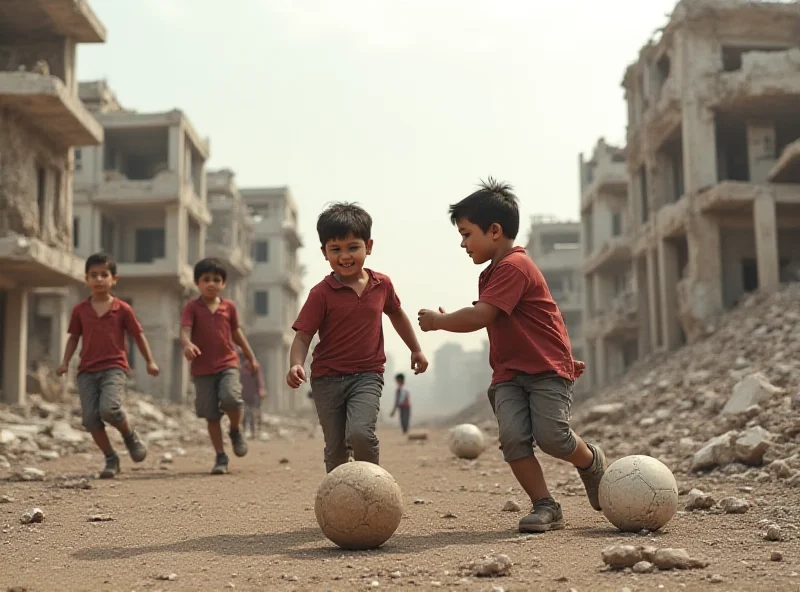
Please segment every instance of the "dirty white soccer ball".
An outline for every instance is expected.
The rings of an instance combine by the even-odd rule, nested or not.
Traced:
[[[451,429],[449,435],[449,446],[450,450],[455,456],[465,459],[475,459],[485,450],[485,439],[481,430],[476,426],[472,424],[460,424]]]
[[[352,461],[341,465],[328,474],[318,488],[315,504],[316,519],[325,536],[341,548],[354,550],[376,548],[385,542],[393,535],[400,523],[403,514],[402,491],[392,475],[378,465],[361,461]]]
[[[626,532],[637,532],[643,529],[655,531],[666,525],[675,514],[678,506],[678,490],[674,476],[668,467],[657,459],[644,455],[632,455],[617,460],[608,467],[600,483],[599,490],[599,499],[602,510],[607,519],[620,530]]]

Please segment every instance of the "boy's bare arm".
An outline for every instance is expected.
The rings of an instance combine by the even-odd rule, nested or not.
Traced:
[[[246,358],[252,365],[257,365],[256,358],[242,329],[238,327],[232,336],[233,342],[240,347]]]
[[[147,373],[153,376],[158,376],[160,370],[153,358],[152,352],[147,339],[143,333],[139,333],[134,339],[141,354],[145,360],[147,365]]]
[[[438,312],[433,310],[425,309],[419,311],[418,318],[420,327],[423,331],[440,330],[461,333],[473,332],[485,328],[492,323],[500,312],[499,308],[484,302],[477,302],[473,306],[463,308],[452,313],[446,313],[440,308]]]
[[[313,336],[301,331],[296,331],[290,350],[290,368],[287,377],[287,384],[292,388],[297,389],[306,379],[304,365]]]
[[[187,360],[191,361],[201,354],[199,349],[191,340],[192,327],[187,325],[180,328],[180,342],[183,348],[184,355]]]
[[[67,341],[64,354],[61,365],[57,370],[57,375],[62,375],[66,373],[70,362],[76,350],[79,343],[80,337],[76,335],[70,335]]]
[[[388,315],[395,330],[408,347],[411,352],[411,369],[417,374],[425,372],[428,366],[428,362],[421,350],[420,346],[410,321],[402,308],[398,308],[398,310]]]
[[[189,326],[182,326],[180,330],[180,343],[184,348],[192,344],[191,337],[192,328]]]

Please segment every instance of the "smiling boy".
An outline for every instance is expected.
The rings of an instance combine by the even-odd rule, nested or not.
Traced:
[[[314,349],[311,370],[312,395],[325,440],[324,458],[327,472],[348,461],[348,447],[352,449],[354,460],[379,464],[379,441],[375,433],[384,381],[385,360],[382,314],[386,314],[397,332],[411,351],[411,368],[417,374],[425,371],[428,364],[389,277],[364,267],[365,258],[372,253],[371,217],[362,207],[348,203],[336,203],[324,210],[318,218],[317,227],[322,253],[333,271],[312,289],[293,326],[295,337],[291,347],[287,384],[296,389],[307,379],[303,366],[313,336],[319,331],[319,342]]]

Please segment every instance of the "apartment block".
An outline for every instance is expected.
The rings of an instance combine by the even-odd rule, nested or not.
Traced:
[[[583,279],[580,271],[581,259],[581,227],[579,222],[561,221],[552,217],[538,215],[532,218],[526,250],[544,276],[551,293],[561,312],[568,330],[574,357],[578,359],[584,359],[585,355],[583,317]]]
[[[66,290],[83,282],[82,261],[73,255],[72,218],[73,146],[99,144],[103,139],[103,128],[79,100],[75,71],[77,44],[82,43],[104,43],[106,30],[85,1],[65,0],[3,0],[0,4],[0,328],[0,373],[1,401],[20,404],[25,400],[27,370],[37,361],[55,361],[62,355],[67,335]]]
[[[294,335],[291,327],[299,310],[299,297],[302,290],[303,268],[298,264],[297,251],[303,245],[298,229],[298,206],[287,187],[241,189],[241,194],[253,218],[252,252],[253,270],[249,280],[249,292],[253,318],[247,329],[248,338],[263,369],[269,393],[265,409],[272,413],[290,415],[310,405],[305,395],[288,387],[285,378],[288,368],[289,351]]]
[[[631,250],[638,297],[640,353],[672,348],[696,340],[713,329],[721,312],[737,303],[747,291],[775,291],[800,263],[800,50],[798,43],[800,5],[796,3],[705,0],[681,0],[658,38],[644,46],[637,61],[628,68],[623,81],[628,106],[627,165],[630,178],[631,218]]]
[[[624,150],[606,143],[604,139],[599,139],[589,160],[580,155],[579,169],[581,204],[582,258],[581,269],[584,284],[583,305],[584,332],[587,368],[585,378],[589,386],[598,387],[605,385],[607,381],[623,374],[638,357],[638,339],[639,329],[637,289],[632,268],[632,256],[627,233],[631,226],[628,193],[629,182]]]
[[[193,265],[205,255],[206,235],[211,218],[207,201],[205,162],[209,155],[208,141],[201,138],[186,115],[180,110],[158,113],[140,113],[123,108],[105,81],[80,83],[80,97],[103,126],[106,136],[101,146],[76,149],[75,161],[74,249],[83,257],[99,251],[112,255],[117,262],[120,279],[115,293],[135,308],[162,371],[160,377],[152,378],[145,373],[145,364],[133,342],[129,343],[129,359],[133,369],[136,388],[173,401],[185,401],[189,391],[188,370],[179,340],[180,315],[185,302],[196,293],[193,278]]]
[[[228,274],[224,296],[235,302],[242,322],[248,325],[254,320],[251,303],[247,290],[248,279],[253,269],[251,250],[253,226],[249,213],[235,180],[235,175],[229,168],[207,173],[208,206],[213,222],[207,229],[205,253],[207,257],[213,257],[222,261]]]

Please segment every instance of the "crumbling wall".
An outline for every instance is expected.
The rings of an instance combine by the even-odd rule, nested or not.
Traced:
[[[6,110],[0,110],[0,236],[15,234],[39,239],[56,248],[71,250],[71,220],[67,219],[69,210],[67,174],[68,149],[56,149],[47,145],[43,138],[25,126],[24,122]],[[39,212],[37,197],[37,167],[42,167],[49,171],[48,184],[54,183],[53,176],[59,172],[61,176],[60,188],[57,195],[49,197],[47,202],[50,206],[45,213]],[[44,224],[40,217],[44,213]]]
[[[213,211],[213,223],[207,227],[207,242],[214,243],[231,247],[237,246],[232,244],[231,245],[233,220],[233,213],[230,208],[224,209],[215,208]]]

